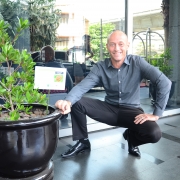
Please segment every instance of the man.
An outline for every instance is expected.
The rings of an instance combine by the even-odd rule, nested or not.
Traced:
[[[128,141],[128,150],[130,154],[138,157],[141,155],[138,146],[147,143],[157,143],[161,137],[161,132],[159,127],[156,122],[162,114],[165,108],[168,99],[171,86],[171,81],[161,72],[156,68],[152,66],[139,56],[133,55],[126,55],[129,45],[127,37],[123,32],[117,30],[110,34],[107,40],[107,48],[110,55],[110,59],[106,59],[95,64],[91,71],[84,80],[73,88],[64,100],[58,100],[55,105],[56,107],[60,109],[63,114],[71,113],[73,136],[73,140],[78,140],[76,144],[69,150],[60,156],[65,158],[74,156],[82,152],[90,150],[90,143],[88,139],[86,120],[86,115],[98,121],[109,125],[127,128],[123,134],[124,138]],[[140,83],[143,78],[148,79],[154,84],[156,84],[158,90],[156,102],[154,108],[153,114],[145,114],[140,105]],[[102,84],[106,93],[105,101],[96,100],[81,96],[97,84]]]

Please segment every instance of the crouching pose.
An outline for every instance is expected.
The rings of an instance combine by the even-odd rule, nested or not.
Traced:
[[[70,112],[72,121],[73,140],[77,141],[75,145],[62,155],[63,159],[74,156],[85,151],[89,151],[91,147],[88,137],[86,115],[95,120],[113,126],[127,128],[123,134],[124,139],[128,141],[128,150],[131,155],[137,156],[141,155],[138,146],[148,143],[155,143],[159,141],[161,137],[161,132],[159,127],[156,122],[162,114],[166,106],[171,86],[171,81],[159,70],[151,65],[141,57],[134,55],[126,55],[129,45],[128,38],[122,31],[116,30],[109,35],[107,39],[107,47],[110,57],[95,64],[87,76],[69,92],[65,100],[58,100],[55,105],[55,106],[61,110],[62,114],[66,114]],[[143,79],[147,79],[157,86],[157,95],[153,113],[151,114],[144,113],[143,109],[140,106],[140,83]],[[100,84],[104,87],[106,94],[104,101],[83,97],[85,93],[98,84]]]

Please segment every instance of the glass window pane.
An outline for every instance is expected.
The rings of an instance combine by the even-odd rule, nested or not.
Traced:
[[[68,57],[68,61],[73,62],[83,63],[88,62],[90,56],[90,60],[95,61],[95,62],[104,59],[108,54],[106,48],[106,40],[109,33],[116,29],[120,30],[125,31],[125,25],[124,21],[125,17],[125,0],[120,0],[104,1],[102,0],[95,2],[84,0],[79,0],[75,1],[71,0],[68,1],[56,0],[56,8],[59,8],[61,11],[61,21],[59,26],[57,30],[58,37],[57,42],[65,42],[63,43],[56,43],[56,49],[61,50],[68,50],[69,55]],[[91,52],[94,52],[92,57]],[[88,40],[89,46],[87,43]],[[83,35],[89,35],[87,36]]]

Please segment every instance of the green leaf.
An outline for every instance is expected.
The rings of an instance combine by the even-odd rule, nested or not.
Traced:
[[[0,94],[2,94],[7,91],[6,90],[5,88],[1,88],[0,86]]]
[[[10,120],[18,120],[20,116],[19,112],[16,110],[12,111],[10,113]]]

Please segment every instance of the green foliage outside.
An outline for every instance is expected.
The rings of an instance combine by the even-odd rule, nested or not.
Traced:
[[[23,43],[26,42],[26,43],[30,41],[30,42],[27,46],[28,48],[29,46],[31,51],[35,51],[40,50],[43,46],[48,45],[54,46],[55,45],[56,37],[56,29],[58,28],[61,16],[61,11],[58,9],[54,9],[55,0],[13,0],[15,1],[9,0],[1,0],[0,5],[0,19],[2,19],[10,24],[7,31],[11,38],[14,39],[15,33],[15,29],[17,28],[18,24],[20,18],[25,18],[29,20],[30,25],[29,29],[26,30],[26,35],[23,36]],[[19,48],[17,49],[23,49],[21,48],[17,47]],[[18,40],[21,38],[20,36]],[[22,32],[25,33],[25,31]]]
[[[0,20],[3,20],[9,23],[9,25],[7,31],[10,36],[11,37],[13,38],[15,34],[14,33],[14,32],[17,27],[18,22],[18,18],[22,17],[24,14],[24,17],[27,13],[28,12],[22,11],[21,10],[22,4],[21,6],[20,0],[15,1],[9,0],[1,0],[0,3]]]
[[[53,47],[55,46],[56,38],[56,29],[58,28],[61,16],[61,10],[57,9],[54,8],[55,0],[26,0],[28,7],[30,25],[30,37],[31,47],[31,51],[35,51],[42,48],[43,46],[50,45]]]
[[[27,11],[25,11],[26,7],[25,9],[24,4],[21,3],[20,0],[15,1],[9,0],[1,0],[0,3],[0,20],[3,20],[10,25],[8,26],[7,31],[7,32],[11,38],[12,39],[14,39],[15,35],[15,33],[19,19],[22,17],[27,18]],[[28,29],[26,29],[13,46],[19,49],[22,49],[22,46],[27,49],[30,50],[29,33]],[[21,38],[24,38],[23,43],[18,43],[21,42]],[[22,9],[24,10],[21,10]]]
[[[93,58],[91,58],[95,61],[99,61],[100,59],[100,54],[101,38],[101,27],[100,23],[96,23],[98,24],[94,24],[89,27],[89,34],[91,37],[91,45],[92,51],[94,54]],[[106,48],[107,38],[108,35],[115,29],[115,25],[111,23],[107,23],[109,24],[102,24],[102,42],[103,46],[102,44],[103,50],[103,57],[105,58],[109,57],[108,54],[108,52]]]
[[[171,74],[173,69],[173,65],[170,65],[170,61],[172,60],[171,51],[170,47],[169,49],[168,47],[163,53],[158,55],[154,55],[151,59],[150,64],[152,64],[154,66],[159,67],[159,68],[165,75],[169,77]]]
[[[4,104],[1,104],[0,109],[2,113],[2,108],[6,109],[9,113],[10,116],[10,120],[18,120],[21,112],[29,113],[32,107],[27,107],[22,104],[25,103],[39,103],[47,106],[47,100],[46,95],[38,92],[38,90],[34,89],[34,66],[35,64],[32,59],[30,53],[28,53],[26,49],[21,51],[13,47],[15,42],[23,31],[30,26],[28,20],[19,19],[19,26],[18,24],[14,36],[15,37],[12,41],[7,32],[9,26],[2,20],[0,20],[0,63],[1,71],[3,67],[7,67],[6,72],[3,77],[1,72],[0,87],[0,99],[4,101]]]

